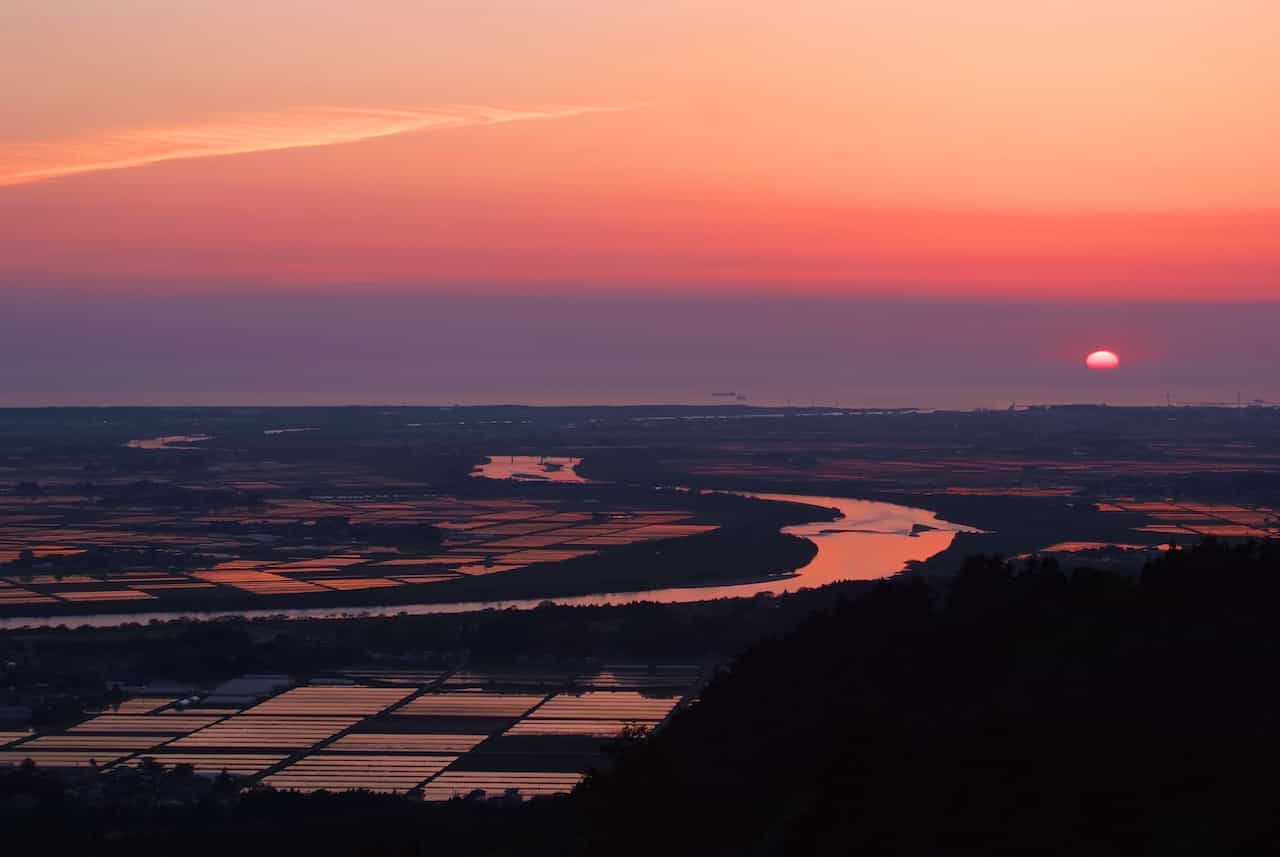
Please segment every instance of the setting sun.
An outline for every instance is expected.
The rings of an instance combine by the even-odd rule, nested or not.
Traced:
[[[1113,352],[1105,350],[1099,350],[1090,354],[1086,359],[1086,364],[1089,369],[1096,370],[1113,370],[1118,368],[1120,364],[1118,356]]]

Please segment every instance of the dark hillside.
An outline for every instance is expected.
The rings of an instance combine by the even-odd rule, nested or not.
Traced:
[[[940,609],[922,583],[896,582],[815,617],[794,633],[753,647],[707,690],[701,703],[626,757],[614,775],[596,777],[580,795],[592,853],[968,855],[1016,854],[1094,855],[1255,854],[1280,846],[1274,773],[1280,758],[1273,685],[1280,663],[1276,597],[1280,592],[1280,545],[1230,547],[1211,543],[1156,561],[1139,581],[1083,570],[1067,578],[1052,563],[1018,567],[984,557],[969,561]]]

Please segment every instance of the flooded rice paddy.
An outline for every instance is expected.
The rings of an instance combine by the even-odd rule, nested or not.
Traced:
[[[567,597],[388,605],[356,608],[321,608],[173,611],[67,617],[0,618],[0,628],[58,625],[108,627],[134,622],[238,616],[248,618],[334,618],[366,616],[414,615],[467,612],[488,609],[531,609],[549,601],[562,605],[595,606],[621,605],[641,601],[684,603],[727,597],[748,597],[764,593],[778,594],[840,581],[884,578],[902,570],[909,561],[922,561],[947,548],[956,534],[972,529],[942,520],[930,511],[892,504],[827,496],[771,494],[759,496],[763,499],[803,503],[836,510],[837,521],[789,527],[783,531],[812,540],[819,550],[810,563],[789,576],[727,585],[676,587]],[[256,576],[262,572],[249,572],[253,576],[237,582],[244,587],[266,586],[270,592],[280,585],[292,586],[292,582],[259,581]],[[670,538],[677,525],[657,523],[659,533]]]
[[[28,550],[35,560],[82,554],[97,548],[129,548],[146,544],[220,558],[200,568],[157,570],[91,568],[60,573],[13,568],[0,577],[0,608],[62,607],[108,601],[114,607],[133,604],[158,619],[182,607],[202,613],[220,612],[219,600],[228,608],[244,608],[244,597],[314,596],[364,590],[401,590],[475,578],[591,555],[622,546],[712,532],[717,525],[696,522],[687,511],[625,505],[590,511],[564,511],[558,503],[541,500],[509,499],[466,500],[440,495],[389,500],[359,496],[326,499],[272,498],[258,504],[212,510],[105,510],[85,497],[45,496],[24,501],[17,514],[0,513],[0,561],[12,561]],[[435,527],[445,535],[443,543],[418,548],[336,541],[323,547],[280,547],[276,559],[265,558],[251,531],[256,527],[280,529],[318,518],[341,519],[354,526]],[[16,627],[12,620],[2,619],[0,627]],[[387,601],[412,601],[401,596]]]
[[[99,510],[85,497],[43,496],[8,515],[0,550],[31,550],[36,558],[73,554],[97,547],[155,544],[228,558],[205,567],[182,570],[10,575],[0,579],[0,606],[51,605],[109,603],[113,613],[71,616],[16,616],[0,618],[0,629],[45,625],[106,626],[180,618],[203,619],[225,616],[318,618],[458,612],[538,606],[547,598],[447,601],[435,596],[418,603],[401,596],[358,608],[334,606],[260,607],[243,603],[244,596],[322,597],[327,593],[429,586],[587,556],[621,546],[711,532],[717,526],[696,521],[688,512],[632,507],[587,512],[565,511],[555,503],[526,498],[466,500],[445,496],[398,498],[359,495],[305,498],[272,496],[256,505],[215,511]],[[811,540],[819,549],[810,563],[789,575],[710,586],[691,585],[550,599],[564,605],[619,605],[642,600],[675,603],[782,593],[839,581],[883,578],[947,549],[956,533],[967,530],[924,509],[831,496],[759,494],[759,498],[830,508],[833,521],[787,528],[786,533]],[[276,559],[244,559],[243,554],[256,549],[245,529],[223,528],[225,522],[278,527],[321,518],[340,518],[354,525],[434,525],[445,533],[444,545],[417,556],[374,544],[364,548],[336,546],[326,554]],[[574,469],[581,459],[537,456],[490,456],[473,474],[481,478],[516,479],[539,468],[549,481],[584,482]],[[140,609],[119,612],[130,601]]]
[[[203,619],[226,616],[314,618],[467,612],[486,609],[528,609],[550,600],[563,605],[620,605],[643,600],[671,603],[782,593],[844,580],[876,579],[898,573],[911,561],[922,561],[948,548],[956,533],[970,529],[941,519],[926,510],[886,503],[827,496],[758,493],[760,499],[807,504],[832,510],[833,521],[786,528],[784,532],[810,540],[819,548],[810,563],[789,575],[722,585],[672,587],[567,597],[421,603],[392,603],[363,607],[217,608],[218,592],[232,591],[264,596],[299,595],[434,584],[590,555],[612,547],[710,532],[717,527],[693,522],[687,513],[625,508],[605,515],[558,511],[532,500],[462,501],[446,497],[387,502],[337,498],[328,500],[279,499],[251,511],[255,519],[290,521],[321,515],[341,515],[354,522],[432,522],[448,534],[443,550],[431,556],[389,557],[347,552],[291,561],[229,560],[211,567],[184,572],[128,572],[110,577],[79,575],[0,580],[0,603],[22,604],[147,601],[147,611],[68,617],[9,617],[0,619],[0,628],[64,625],[101,627],[156,620]],[[484,478],[518,478],[532,467],[551,466],[549,479],[565,482],[585,481],[573,470],[581,459],[532,456],[493,456],[474,473]],[[78,550],[75,539],[128,538],[128,530],[107,519],[99,527],[60,531],[63,545],[44,545],[51,550]],[[163,610],[165,599],[186,597],[194,589],[210,601],[198,609]],[[31,522],[27,541],[53,538],[59,531]]]
[[[689,665],[623,665],[582,674],[530,672],[419,672],[417,684],[396,686],[353,682],[345,676],[370,672],[351,669],[312,684],[260,690],[264,697],[218,708],[218,689],[174,699],[138,697],[61,731],[43,734],[24,732],[0,733],[0,766],[15,766],[27,759],[47,768],[128,767],[150,760],[165,765],[190,765],[198,775],[215,776],[224,771],[251,782],[300,791],[363,789],[391,793],[418,792],[428,800],[444,800],[481,791],[490,796],[532,796],[570,791],[603,758],[606,742],[628,727],[657,728],[702,682],[703,668]],[[258,676],[241,679],[250,686]]]
[[[1155,522],[1138,528],[1139,532],[1183,537],[1183,541],[1193,541],[1205,536],[1266,539],[1280,535],[1280,512],[1270,508],[1237,506],[1232,504],[1160,501],[1144,501],[1122,498],[1098,505],[1101,511],[1137,513],[1148,517]]]

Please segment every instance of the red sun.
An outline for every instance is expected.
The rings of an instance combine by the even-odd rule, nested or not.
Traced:
[[[1086,359],[1086,366],[1092,370],[1107,371],[1117,369],[1120,364],[1119,357],[1113,352],[1105,350],[1098,350],[1088,355]]]

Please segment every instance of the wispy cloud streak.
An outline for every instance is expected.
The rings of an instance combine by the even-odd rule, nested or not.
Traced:
[[[0,147],[0,186],[18,185],[102,171],[140,167],[164,161],[223,156],[299,148],[345,144],[416,131],[573,117],[586,114],[632,109],[614,106],[565,106],[518,109],[468,105],[422,109],[364,109],[324,107],[241,115],[213,121],[166,127],[142,128],[63,142]]]

